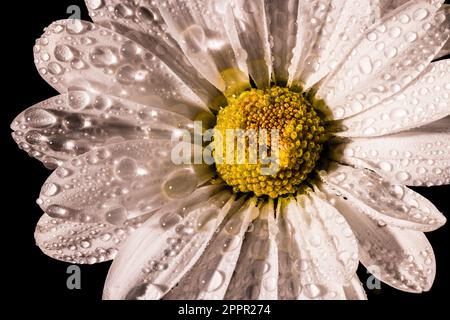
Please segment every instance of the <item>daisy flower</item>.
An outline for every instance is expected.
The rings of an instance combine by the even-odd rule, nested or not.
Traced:
[[[61,94],[25,110],[11,124],[18,146],[53,171],[41,191],[38,203],[44,212],[34,233],[40,250],[52,258],[75,264],[92,264],[114,259],[105,283],[103,299],[365,299],[365,293],[355,272],[360,262],[381,281],[405,292],[429,291],[435,276],[435,255],[424,233],[441,227],[447,221],[432,203],[406,186],[426,186],[450,184],[450,137],[449,128],[450,60],[433,61],[449,52],[449,7],[438,0],[358,0],[134,0],[86,0],[93,23],[79,20],[57,21],[50,25],[34,47],[35,64],[42,77]],[[275,132],[279,135],[263,138],[256,146],[277,147],[250,164],[248,150],[240,150],[221,136],[231,130]],[[214,162],[192,161],[190,155],[177,162],[173,158],[185,149],[210,155]],[[230,151],[233,158],[244,158],[244,162],[223,162],[218,149]],[[277,169],[271,172],[262,172],[272,165]]]

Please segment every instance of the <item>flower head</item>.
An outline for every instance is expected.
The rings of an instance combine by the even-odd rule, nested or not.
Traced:
[[[434,253],[423,232],[435,230],[447,221],[432,203],[406,186],[449,185],[449,127],[450,60],[432,61],[448,51],[449,7],[438,0],[395,1],[388,5],[385,1],[227,0],[181,0],[145,1],[87,0],[87,5],[94,23],[77,20],[58,21],[49,26],[34,48],[36,64],[41,76],[61,94],[27,109],[12,122],[13,136],[21,148],[53,170],[37,201],[44,212],[35,232],[38,246],[51,257],[72,263],[90,264],[114,259],[105,286],[104,299],[365,299],[365,293],[355,273],[359,261],[384,282],[405,292],[429,291],[435,276]],[[212,162],[199,161],[189,153],[204,155],[210,151]]]

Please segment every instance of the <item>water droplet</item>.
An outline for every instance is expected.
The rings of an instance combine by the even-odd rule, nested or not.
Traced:
[[[126,221],[128,216],[128,211],[123,207],[121,206],[110,210],[105,213],[105,220],[109,223],[113,225],[121,225]]]
[[[32,127],[37,128],[39,128],[48,127],[56,123],[57,119],[53,114],[46,110],[38,108],[31,108],[24,112],[25,121]]]
[[[47,208],[46,208],[45,212],[51,217],[56,218],[70,220],[68,219],[72,218],[75,213],[73,209],[57,205],[52,205]]]
[[[414,20],[418,21],[422,21],[423,20],[427,17],[429,13],[427,9],[422,8],[418,8],[413,14],[413,16]]]
[[[118,63],[119,59],[115,48],[104,46],[100,46],[102,47],[96,47],[89,55],[90,60],[94,66],[101,68],[109,67],[114,65]]]
[[[322,295],[323,295],[323,293],[320,287],[315,284],[306,284],[304,287],[304,294],[310,298],[316,298]]]
[[[360,59],[359,64],[360,71],[364,74],[369,74],[372,72],[373,68],[371,59],[369,56],[365,56]]]
[[[223,272],[216,270],[212,271],[208,271],[204,273],[200,280],[200,281],[203,286],[203,290],[207,291],[208,292],[213,292],[217,290],[223,285],[225,280],[225,276]]]
[[[166,196],[170,198],[183,198],[188,196],[192,194],[196,188],[198,183],[198,179],[193,171],[189,169],[182,169],[172,174],[164,184],[162,188]]]
[[[182,41],[185,45],[187,50],[192,53],[198,53],[204,50],[205,46],[205,37],[206,39],[205,33],[202,27],[196,24],[189,26],[186,30],[182,32],[181,37]]]
[[[163,229],[167,229],[172,227],[176,225],[182,221],[182,217],[179,214],[175,213],[167,213],[169,214],[165,214],[160,220],[160,224]]]
[[[381,161],[378,165],[381,170],[388,172],[392,171],[393,167],[392,164],[386,161]]]
[[[396,174],[396,178],[401,182],[404,182],[411,178],[410,174],[406,172],[402,171],[401,171]]]
[[[55,196],[59,191],[59,186],[53,183],[48,182],[43,185],[41,192],[42,195],[49,197]]]
[[[66,45],[57,45],[54,50],[54,54],[56,59],[62,62],[68,62],[74,59],[76,55],[76,50]]]
[[[133,159],[127,157],[122,159],[121,159],[118,163],[115,168],[115,172],[117,176],[118,177],[123,180],[129,180],[133,179],[137,176],[138,168],[136,161]]]

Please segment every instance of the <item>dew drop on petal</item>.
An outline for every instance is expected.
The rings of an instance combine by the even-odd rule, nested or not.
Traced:
[[[166,196],[170,198],[183,198],[188,196],[193,193],[197,186],[198,180],[195,174],[192,170],[186,169],[181,169],[170,176],[163,184],[162,188]]]

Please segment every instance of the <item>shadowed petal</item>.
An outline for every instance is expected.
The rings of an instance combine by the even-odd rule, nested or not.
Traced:
[[[278,253],[276,241],[277,231],[275,220],[275,211],[273,205],[273,201],[269,201],[260,208],[260,213],[257,219],[255,219],[247,230],[236,267],[225,297],[226,300],[272,300],[277,299],[278,263]]]
[[[199,0],[167,0],[159,9],[162,16],[172,37],[176,40],[188,59],[197,70],[208,80],[220,90],[232,93],[239,88],[248,86],[248,70],[246,64],[247,54],[240,45],[236,29],[233,23],[229,23],[233,18],[229,1],[215,0],[206,2]]]
[[[257,200],[251,199],[244,204],[235,205],[229,213],[227,218],[217,233],[206,248],[202,256],[197,262],[190,272],[183,278],[175,289],[164,298],[169,299],[200,299],[204,300],[213,299],[224,299],[237,264],[247,229],[252,221],[258,216],[259,210],[255,205]]]
[[[159,3],[145,0],[128,1],[125,3],[119,0],[103,0],[101,4],[97,1],[86,0],[90,15],[95,23],[108,28],[134,41],[156,56],[175,73],[209,106],[218,101],[215,101],[221,94],[214,86],[201,76],[198,72],[185,57],[183,52],[177,43],[167,31],[167,26],[159,11]]]
[[[187,197],[193,193],[197,186],[207,181],[213,175],[203,169],[189,165],[178,165],[171,161],[171,152],[174,144],[169,141],[157,140],[135,140],[111,145],[100,149],[91,151],[66,162],[52,174],[42,188],[38,202],[43,210],[52,217],[79,222],[108,222],[114,224],[121,224],[126,220],[158,209],[168,202]]]
[[[39,103],[21,113],[13,122],[11,127],[14,131],[13,137],[19,146],[32,156],[43,162],[49,169],[53,169],[67,160],[97,148],[113,143],[130,140],[143,139],[165,139],[170,140],[172,136],[181,130],[191,131],[194,122],[183,116],[161,109],[142,105],[126,100],[115,97],[81,91],[72,91],[72,92],[54,97]]]
[[[85,21],[75,20],[65,20],[56,22],[49,26],[34,48],[35,62],[40,73],[46,81],[61,93],[80,90],[111,95],[124,98],[139,103],[159,106],[178,113],[192,116],[207,108],[204,104],[175,73],[153,54],[127,38],[112,31]]]
[[[84,223],[76,222],[60,219],[52,218],[45,213],[39,221],[36,228],[35,235],[36,243],[45,254],[55,259],[70,263],[83,264],[91,264],[103,262],[113,259],[124,242],[132,232],[133,233],[150,215],[143,215],[126,221],[119,225],[114,225],[107,223]]]
[[[208,187],[197,190],[194,194],[196,206],[183,210],[184,205],[182,201],[162,209],[156,213],[138,230],[129,238],[112,265],[107,278],[103,295],[104,299],[158,299],[162,297],[179,282],[182,277],[197,261],[204,252],[208,243],[213,236],[215,231],[229,211],[234,199],[228,200],[232,194],[227,191],[217,193],[217,187]],[[220,276],[217,281],[222,282]]]

